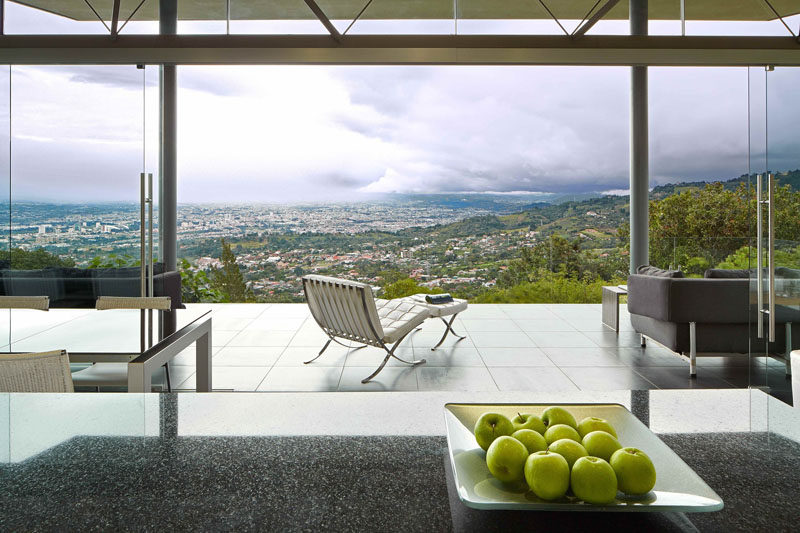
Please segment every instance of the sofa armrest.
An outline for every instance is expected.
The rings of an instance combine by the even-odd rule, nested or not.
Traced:
[[[670,321],[670,313],[669,309],[670,301],[670,287],[673,279],[669,278],[634,274],[629,276],[627,283],[628,293],[627,305],[630,313],[664,321]]]

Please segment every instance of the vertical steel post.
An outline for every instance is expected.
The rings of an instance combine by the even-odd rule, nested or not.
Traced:
[[[160,68],[160,146],[159,249],[160,259],[164,264],[165,271],[177,271],[177,85],[176,66],[172,64],[163,64]],[[177,35],[177,0],[159,0],[159,29],[161,35]],[[175,311],[161,312],[161,327],[160,335],[162,339],[176,330],[176,322]]]
[[[630,270],[633,274],[638,266],[649,264],[649,161],[648,108],[648,72],[646,66],[631,66],[630,158]],[[629,18],[631,35],[644,36],[648,34],[648,0],[629,0]]]

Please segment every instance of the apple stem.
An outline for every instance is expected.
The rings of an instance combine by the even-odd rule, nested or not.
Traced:
[[[518,415],[520,419],[523,423],[525,422],[525,418],[521,415],[522,414],[518,412]]]

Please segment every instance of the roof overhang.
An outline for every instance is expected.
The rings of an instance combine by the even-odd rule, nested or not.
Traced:
[[[0,36],[0,64],[181,64],[185,65],[284,64],[397,65],[608,65],[689,66],[744,66],[761,65],[800,66],[800,45],[793,37],[690,37],[668,36],[585,36],[578,38],[563,36],[409,36],[395,35],[369,36],[351,35],[337,43],[327,35],[309,36],[208,35],[196,36],[127,35],[112,39],[108,36],[18,36]]]
[[[777,16],[760,0],[693,0],[686,2],[686,20],[727,21],[757,21],[774,20]],[[360,17],[364,19],[389,20],[433,20],[454,18],[454,0],[380,0],[372,2]],[[462,19],[507,20],[518,19],[523,20],[550,19],[551,15],[535,0],[459,0],[457,18]],[[317,18],[302,0],[231,0],[231,18],[237,20],[311,20]],[[80,21],[97,20],[85,0],[12,0],[18,3]],[[179,20],[224,20],[226,16],[226,2],[222,0],[179,0],[178,5]],[[318,0],[317,3],[330,20],[353,20],[366,4],[368,0]],[[548,7],[558,19],[583,19],[595,4],[595,0],[544,0]],[[676,0],[649,0],[649,18],[655,20],[680,20],[680,3]],[[150,21],[158,20],[158,0],[146,0],[131,20]],[[770,0],[776,11],[784,17],[800,13],[800,5],[797,0]],[[620,2],[603,17],[607,20],[628,20],[628,1]],[[112,1],[88,0],[104,20],[112,20]],[[135,9],[141,0],[120,0],[120,16],[125,20]]]

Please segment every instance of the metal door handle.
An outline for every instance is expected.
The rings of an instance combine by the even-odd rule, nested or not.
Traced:
[[[769,310],[768,314],[769,322],[769,342],[775,342],[775,276],[774,253],[774,187],[775,189],[774,176],[772,173],[768,173],[768,248],[769,270],[769,277],[768,281],[769,287]]]
[[[757,202],[756,202],[757,216],[757,311],[756,315],[757,321],[757,334],[758,338],[764,338],[763,317],[764,309],[763,286],[763,227],[762,200],[763,196],[762,185],[762,174],[756,174],[756,194]]]

